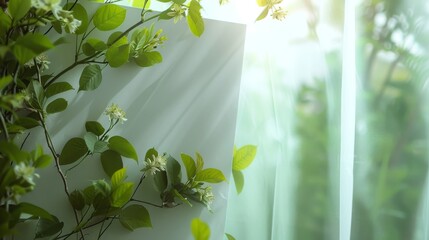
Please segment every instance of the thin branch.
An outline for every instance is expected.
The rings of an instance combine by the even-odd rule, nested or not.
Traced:
[[[45,123],[43,115],[39,111],[39,116],[42,127],[43,127],[44,131],[45,138],[49,148],[54,158],[55,164],[57,171],[58,172],[63,183],[64,190],[68,198],[70,198],[70,194],[66,177],[63,172],[60,166],[59,159],[59,155],[57,154]],[[77,224],[79,224],[79,220],[77,212],[77,210],[73,208],[72,207],[76,223]],[[83,232],[81,228],[80,231],[83,237]]]
[[[113,220],[116,218],[112,218],[109,223],[106,227],[101,233],[98,238],[99,240],[103,234],[104,234],[111,225],[113,222]]]
[[[7,128],[6,124],[3,114],[4,113],[0,113],[0,115],[1,125],[4,132],[5,136],[8,142],[10,139],[10,138]]]
[[[22,150],[24,145],[26,142],[31,133],[32,132],[28,132],[28,133],[21,144],[20,149]]]
[[[131,200],[130,198],[130,202],[133,201],[133,202],[137,202],[145,204],[159,208],[165,208],[161,205],[159,205],[145,201],[140,200],[132,198]]]

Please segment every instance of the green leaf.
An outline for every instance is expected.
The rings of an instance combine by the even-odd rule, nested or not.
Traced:
[[[167,161],[167,169],[166,167],[167,174],[167,178],[170,185],[171,186],[173,186],[181,182],[181,167],[178,161],[171,157],[169,157]]]
[[[93,205],[93,206],[95,210],[93,213],[93,216],[101,216],[101,215],[105,217],[110,216],[116,215],[118,208],[111,206],[110,197],[102,194],[97,194],[97,195],[94,200]]]
[[[55,216],[53,216],[54,220],[53,221],[45,219],[44,218],[40,219],[37,225],[35,238],[42,238],[46,237],[51,236],[61,231],[64,225],[64,223],[59,221]]]
[[[170,8],[166,9],[165,11],[161,12],[158,18],[158,20],[168,20],[173,18],[175,16],[171,16],[167,14],[172,11],[171,10]]]
[[[76,190],[72,192],[71,192],[69,197],[69,201],[74,209],[78,210],[79,211],[83,209],[85,205],[85,199],[84,195],[81,191],[77,190]]]
[[[121,212],[120,217],[119,215],[119,220],[122,225],[123,226],[129,230],[132,231],[138,228],[148,227],[152,227],[152,225],[149,212],[147,210],[144,206],[143,206],[135,204],[128,206],[124,209]]]
[[[17,21],[24,17],[30,9],[31,7],[31,0],[10,0],[8,4],[8,10],[12,18],[16,21]]]
[[[121,25],[125,19],[126,15],[126,9],[122,7],[112,4],[107,4],[98,8],[95,14],[94,15],[93,21],[94,25],[98,30],[105,31],[113,30]]]
[[[69,42],[66,37],[62,37],[58,38],[56,41],[55,40],[53,44],[56,46],[60,46],[58,45],[69,43]]]
[[[124,181],[127,177],[126,172],[126,168],[122,168],[114,172],[111,178],[111,180],[112,188],[115,189],[119,187]]]
[[[39,145],[38,145],[31,153],[33,159],[36,159],[43,155],[43,147]]]
[[[125,36],[119,37],[124,33],[120,31],[117,31],[113,33],[109,36],[107,43],[107,46],[113,46],[117,47],[128,44],[128,38]]]
[[[27,34],[22,36],[18,38],[12,47],[12,51],[15,56],[20,64],[24,64],[33,58],[46,51],[54,47],[53,43],[49,39],[49,38],[40,33],[36,33],[32,34]]]
[[[184,197],[175,189],[173,189],[173,192],[174,196],[178,198],[183,202],[187,204],[191,207],[194,206]]]
[[[92,185],[93,185],[96,192],[101,194],[102,196],[106,197],[110,196],[111,190],[112,190],[109,184],[103,179],[99,180],[93,181]]]
[[[23,213],[26,213],[36,217],[38,217],[49,220],[53,221],[55,220],[53,216],[48,212],[42,208],[27,202],[23,202],[19,204],[20,211]]]
[[[56,99],[47,105],[46,110],[46,112],[50,114],[59,112],[63,111],[67,108],[68,104],[66,100],[63,98],[60,98]]]
[[[196,172],[196,167],[195,162],[192,158],[191,156],[187,155],[182,153],[181,156],[182,161],[186,169],[188,180],[192,179],[195,176]]]
[[[86,29],[87,30],[89,23],[88,15],[86,10],[85,9],[82,5],[78,3],[74,4],[75,3],[68,3],[62,8],[66,10],[67,10],[71,8],[73,6],[72,13],[75,19],[77,19],[81,21],[81,25],[76,29],[75,34],[79,35],[85,33]],[[67,30],[66,28],[66,32],[68,32]]]
[[[149,0],[133,0],[132,2],[132,6],[138,8],[143,8],[144,6],[147,10],[150,7],[151,1]],[[146,6],[145,6],[145,2],[147,1]]]
[[[197,0],[192,0],[190,3],[188,11],[188,15],[186,16],[188,24],[189,27],[191,31],[195,36],[200,37],[204,31],[204,22],[200,13],[201,6]]]
[[[109,139],[109,148],[117,152],[122,156],[133,159],[137,161],[138,161],[138,157],[136,152],[134,148],[130,142],[126,139],[120,136],[114,136]]]
[[[3,39],[1,38],[6,37],[6,35],[11,26],[12,22],[12,20],[9,15],[8,15],[4,12],[2,8],[0,8],[0,39]]]
[[[87,121],[85,124],[85,128],[87,132],[90,132],[96,135],[96,136],[100,136],[104,133],[105,129],[104,128],[99,122],[95,121]]]
[[[83,191],[85,202],[86,205],[90,205],[93,204],[95,198],[97,194],[95,187],[93,185],[89,185],[91,186],[86,187]]]
[[[201,155],[197,152],[196,155],[196,172],[200,172],[203,169],[204,165],[204,161]]]
[[[168,182],[167,175],[165,171],[158,171],[153,177],[153,182],[157,191],[160,193],[162,193],[166,190],[168,186]]]
[[[126,44],[118,47],[113,46],[109,47],[107,51],[106,52],[106,59],[108,62],[109,66],[114,67],[119,67],[128,62],[129,55],[130,49],[130,44]]]
[[[256,0],[257,4],[262,7],[267,5],[267,0]]]
[[[28,85],[27,89],[30,96],[31,96],[30,99],[29,105],[31,105],[31,107],[35,108],[41,111],[43,110],[43,106],[45,101],[45,97],[44,90],[40,82],[34,80]]]
[[[90,56],[94,55],[97,52],[103,51],[107,49],[107,44],[102,41],[102,40],[95,38],[90,38],[86,40],[86,41],[82,46],[82,50],[85,55]]]
[[[184,4],[186,1],[187,0],[172,0],[172,2],[173,2],[180,5]]]
[[[241,193],[244,186],[244,177],[242,172],[240,171],[232,170],[232,172],[236,189],[238,195],[239,194]]]
[[[191,229],[193,236],[195,240],[209,240],[210,234],[210,229],[208,225],[204,222],[199,219],[200,218],[196,218],[192,220],[191,225]]]
[[[111,196],[111,203],[113,207],[121,207],[129,201],[131,197],[133,192],[133,188],[134,184],[131,182],[125,182],[121,184],[113,191],[113,192]]]
[[[30,129],[35,127],[40,126],[39,122],[33,118],[26,117],[22,117],[18,119],[17,119],[15,123],[27,129]]]
[[[92,65],[90,64],[85,67],[80,77],[79,84],[79,91],[84,91],[93,90],[97,89],[99,85],[100,85],[102,80],[102,76],[101,69],[99,65]]]
[[[107,150],[107,151],[102,152],[100,157],[103,169],[106,174],[110,177],[118,170],[124,167],[123,166],[123,165],[121,156],[115,151],[111,150]]]
[[[94,153],[94,150],[95,144],[98,140],[98,137],[94,134],[90,132],[86,132],[88,133],[85,133],[84,138],[86,145],[87,149],[92,153]]]
[[[97,140],[94,146],[94,153],[100,153],[104,152],[109,149],[108,144],[107,142],[98,140],[98,142]]]
[[[0,152],[4,155],[5,155],[11,160],[18,163],[24,161],[26,161],[29,157],[29,153],[28,155],[25,151],[21,151],[19,147],[14,143],[5,141],[0,141]],[[1,160],[5,162],[7,161]]]
[[[264,19],[268,14],[270,8],[268,6],[266,7],[265,8],[257,18],[256,21],[258,21]]]
[[[224,181],[226,181],[226,179],[222,172],[222,171],[219,170],[214,168],[208,168],[201,171],[196,174],[195,180],[198,181],[213,183],[218,183]]]
[[[236,152],[233,159],[232,169],[235,170],[239,171],[243,170],[249,166],[253,161],[256,155],[257,149],[257,147],[253,145],[245,145],[236,151]]]
[[[62,34],[62,25],[60,21],[52,21],[51,24],[54,29],[57,33]]]
[[[228,240],[236,240],[231,234],[225,233],[226,236]]]
[[[158,153],[156,149],[155,148],[152,148],[148,149],[148,150],[145,155],[145,159],[152,159],[154,155],[156,158],[158,155]]]
[[[63,165],[70,164],[78,160],[86,154],[88,150],[86,146],[85,140],[81,138],[71,138],[65,145],[62,150],[59,160],[60,165]]]
[[[134,59],[137,64],[138,65],[142,67],[148,67],[162,62],[163,59],[161,54],[160,53],[156,51],[151,51],[153,52],[143,52],[139,54],[137,58],[134,58]]]
[[[43,155],[39,157],[38,157],[36,161],[35,161],[33,166],[36,168],[43,168],[49,166],[52,161],[52,157],[49,155]]]
[[[55,82],[47,87],[45,92],[45,96],[48,98],[61,93],[71,90],[73,90],[73,87],[67,82]]]
[[[0,79],[0,90],[1,90],[5,87],[10,83],[11,83],[13,79],[12,76],[9,75],[1,78]]]

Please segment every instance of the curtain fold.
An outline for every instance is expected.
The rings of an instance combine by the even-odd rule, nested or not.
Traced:
[[[244,171],[245,183],[243,192],[239,195],[230,187],[226,231],[238,239],[357,240],[424,240],[429,239],[429,214],[428,137],[429,111],[427,106],[429,71],[429,3],[423,0],[372,0],[352,1],[328,0],[320,1],[290,1],[290,14],[284,23],[262,22],[248,27],[236,136],[236,145],[254,144],[258,146],[257,158],[251,166]]]

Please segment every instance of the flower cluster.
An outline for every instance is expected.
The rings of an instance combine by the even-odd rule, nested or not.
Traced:
[[[32,6],[38,10],[39,11],[50,12],[54,15],[55,19],[59,21],[64,28],[71,33],[74,33],[79,26],[81,25],[81,21],[77,19],[74,18],[71,11],[63,10],[61,6],[60,7],[61,1],[62,0],[32,0]]]
[[[174,18],[174,23],[176,23],[183,18],[183,15],[185,11],[185,7],[184,9],[181,5],[174,3],[176,4],[173,4],[170,10],[171,11],[166,14]]]
[[[279,6],[280,7],[273,7],[273,11],[271,15],[273,19],[280,20],[280,21],[284,19],[287,15],[287,10],[286,10]]]
[[[166,171],[167,157],[166,155],[157,155],[159,156],[152,155],[152,158],[146,158],[145,161],[145,166],[142,170],[145,174],[146,175],[153,175],[157,173],[159,171]]]
[[[214,199],[214,195],[212,191],[212,187],[210,186],[203,188],[199,188],[198,187],[197,192],[199,196],[199,200],[202,202],[210,209],[210,205],[213,203]]]
[[[29,184],[33,186],[35,185],[34,180],[33,182],[33,177],[38,177],[40,176],[36,173],[35,172],[35,168],[32,166],[27,165],[23,162],[20,163],[15,165],[14,168],[14,172],[16,176],[18,179],[21,178]]]
[[[112,122],[121,121],[121,123],[128,120],[125,117],[125,112],[116,104],[112,103],[111,106],[107,107],[105,111],[105,114],[110,118],[108,119]]]
[[[48,59],[47,55],[43,54],[40,55],[35,58],[35,60],[36,64],[40,67],[39,71],[42,72],[45,70],[49,69],[49,64],[51,63]],[[34,62],[33,59],[31,60],[24,65],[30,68],[34,66]]]
[[[32,166],[30,166],[23,162],[19,162],[21,163],[15,165],[13,169],[17,180],[20,181],[20,184],[16,184],[10,187],[8,187],[10,194],[10,198],[14,200],[12,201],[18,202],[21,196],[28,192],[33,190],[35,185],[34,178],[35,177],[39,177],[39,175],[35,172],[35,168]]]
[[[167,39],[166,36],[163,36],[161,35],[163,31],[162,29],[159,29],[155,34],[152,39],[151,39],[145,44],[143,48],[145,52],[147,52],[151,51],[155,49],[159,46],[163,44],[166,40]]]
[[[289,12],[280,6],[278,5],[280,4],[284,1],[282,0],[266,0],[266,4],[267,8],[271,11],[271,16],[273,19],[281,21],[282,20],[287,16],[288,13]]]

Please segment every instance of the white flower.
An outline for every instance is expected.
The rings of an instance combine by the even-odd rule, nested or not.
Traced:
[[[47,69],[49,69],[49,64],[51,63],[48,59],[47,55],[43,54],[41,54],[35,58],[36,62],[36,63],[39,67],[41,72]],[[32,58],[31,60],[26,63],[25,62],[25,66],[30,67],[30,68],[34,66],[34,62]]]
[[[33,176],[38,177],[40,176],[36,173],[34,173],[35,169],[33,166],[29,166],[27,165],[23,162],[20,163],[14,166],[14,171],[17,178],[22,178],[28,183],[31,185],[35,185],[35,184],[33,180]]]
[[[61,22],[62,26],[66,28],[70,33],[74,33],[79,26],[81,25],[81,21],[77,19],[74,18],[71,11],[63,10],[61,8],[61,10],[53,12],[53,13],[57,20],[58,20]]]
[[[157,173],[159,171],[164,171],[166,170],[167,158],[165,155],[157,155],[159,156],[152,155],[152,159],[150,158],[146,158],[145,161],[145,167],[141,170],[144,171],[145,175],[153,175]]]
[[[174,23],[177,23],[183,16],[183,12],[184,14],[185,10],[181,5],[177,4],[173,4],[173,5],[170,10],[172,10],[166,14],[169,16],[174,17]]]
[[[215,198],[213,192],[212,193],[212,188],[211,186],[207,186],[209,187],[197,189],[198,194],[199,192],[200,197],[200,201],[204,203],[209,209],[210,207],[210,206],[213,202]]]
[[[62,26],[66,28],[70,33],[74,33],[79,26],[81,25],[81,21],[77,19],[74,18],[71,11],[63,10],[60,5],[61,1],[62,0],[32,0],[32,5],[34,8],[48,12],[51,11],[55,18],[60,22],[61,22]]]
[[[42,9],[42,10],[55,12],[61,9],[60,2],[61,4],[61,0],[32,0],[32,6],[37,9]]]
[[[121,110],[117,104],[112,103],[111,106],[107,107],[105,111],[105,114],[108,116],[110,121],[114,121],[119,120],[123,123],[124,121],[128,121],[127,120],[125,117],[125,113],[122,109]]]
[[[286,10],[281,7],[279,7],[274,9],[271,15],[273,19],[280,20],[280,21],[284,19],[287,15],[288,14],[287,10]]]

